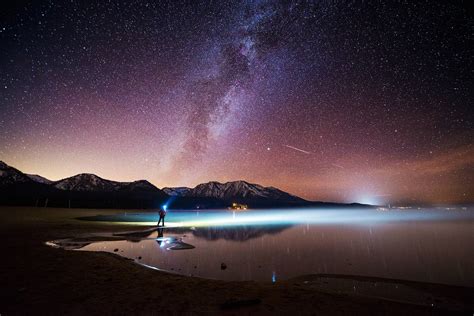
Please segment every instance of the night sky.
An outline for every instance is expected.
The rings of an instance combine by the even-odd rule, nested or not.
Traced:
[[[388,203],[457,203],[474,202],[473,89],[473,19],[466,2],[450,4],[432,2],[395,4],[253,1],[114,1],[89,4],[84,1],[50,1],[18,2],[12,8],[1,4],[0,38],[0,159],[25,172],[40,174],[54,180],[85,172],[116,180],[146,179],[158,186],[194,186],[200,182],[243,180],[276,187],[308,199],[347,202]]]

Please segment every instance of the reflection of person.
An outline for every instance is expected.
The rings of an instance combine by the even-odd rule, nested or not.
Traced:
[[[163,242],[164,230],[163,228],[158,228],[157,233],[158,231],[157,241],[160,246],[161,246],[162,242]]]
[[[164,228],[165,224],[164,221],[166,214],[166,212],[162,207],[159,212],[159,222],[158,220],[157,226],[160,226],[160,222],[162,221],[162,225]]]

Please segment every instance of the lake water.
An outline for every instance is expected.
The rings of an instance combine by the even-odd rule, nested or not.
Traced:
[[[254,211],[235,213],[224,210],[209,212],[170,212],[166,218],[168,228],[125,236],[124,240],[92,242],[78,250],[85,251],[102,251],[114,253],[134,260],[138,263],[151,267],[180,274],[221,280],[241,280],[276,281],[309,274],[337,274],[378,277],[467,286],[474,286],[474,212],[468,209],[393,210],[383,211],[373,209],[359,210],[284,210]],[[86,219],[149,225],[157,221],[156,214],[145,213],[114,216],[102,216]]]

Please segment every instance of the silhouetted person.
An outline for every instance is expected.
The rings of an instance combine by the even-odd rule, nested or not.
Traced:
[[[166,211],[162,208],[161,210],[160,208],[159,215],[159,220],[157,224],[157,226],[160,226],[160,222],[162,221],[162,226],[164,227],[165,224],[164,221],[166,215]]]

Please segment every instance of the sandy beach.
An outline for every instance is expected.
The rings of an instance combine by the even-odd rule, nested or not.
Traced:
[[[86,234],[102,232],[117,232],[144,229],[140,227],[112,225],[105,223],[78,221],[76,217],[118,213],[118,210],[99,210],[3,207],[0,211],[1,260],[0,315],[39,314],[177,314],[181,315],[196,314],[279,314],[288,313],[310,315],[350,315],[357,314],[380,315],[401,315],[472,314],[474,294],[472,288],[454,287],[406,282],[405,286],[450,298],[461,303],[455,310],[433,301],[433,306],[411,304],[366,296],[335,293],[314,282],[319,277],[307,276],[275,283],[241,282],[228,282],[180,276],[146,268],[124,258],[111,254],[70,251],[46,246],[46,241],[75,237]]]

